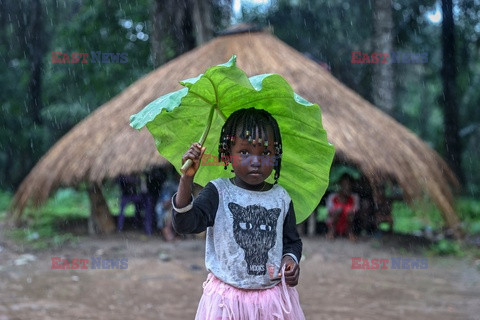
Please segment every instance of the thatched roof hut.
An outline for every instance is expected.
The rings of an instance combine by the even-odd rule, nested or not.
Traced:
[[[428,194],[442,212],[447,225],[455,228],[459,223],[453,207],[452,187],[457,187],[458,183],[453,173],[439,155],[410,131],[341,83],[322,67],[267,32],[246,32],[221,36],[171,61],[138,80],[113,99],[106,103],[77,125],[50,149],[36,165],[19,187],[13,201],[13,207],[17,214],[21,213],[29,200],[38,205],[45,201],[54,190],[61,186],[74,185],[82,181],[98,182],[113,178],[122,173],[142,172],[147,167],[164,164],[165,160],[156,152],[153,139],[146,129],[138,132],[129,126],[129,117],[156,98],[168,92],[180,89],[179,81],[202,73],[210,66],[225,62],[235,53],[238,57],[238,65],[249,75],[265,73],[277,73],[285,77],[297,93],[321,106],[323,113],[323,122],[329,138],[337,150],[336,158],[354,165],[362,171],[373,185],[387,179],[393,180],[403,188],[405,200],[408,200]]]

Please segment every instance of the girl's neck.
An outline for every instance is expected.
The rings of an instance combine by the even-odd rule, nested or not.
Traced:
[[[236,186],[247,190],[254,191],[266,191],[270,189],[271,189],[270,184],[265,181],[257,185],[251,185],[246,183],[237,177],[236,176],[232,178],[230,178],[230,181]]]

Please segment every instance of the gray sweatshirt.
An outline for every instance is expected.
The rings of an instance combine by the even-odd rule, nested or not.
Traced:
[[[302,244],[296,229],[295,218],[292,201],[286,190],[278,184],[266,191],[250,191],[234,185],[229,179],[221,178],[209,183],[188,207],[177,209],[174,204],[173,219],[175,229],[180,233],[197,233],[207,230],[205,263],[208,270],[221,280],[235,287],[246,289],[263,289],[272,287],[277,283],[269,280],[279,272],[281,260],[284,255],[289,255],[298,262],[301,256]],[[171,201],[175,204],[175,195]]]

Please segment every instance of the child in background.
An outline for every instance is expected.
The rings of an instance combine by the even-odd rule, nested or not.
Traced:
[[[359,199],[358,195],[352,192],[353,178],[348,174],[343,174],[339,180],[339,184],[340,190],[337,192],[330,195],[327,199],[328,218],[326,223],[328,228],[327,239],[333,239],[336,235],[343,236],[348,235],[350,240],[354,241],[355,237],[353,231],[353,221],[355,213],[359,210]]]
[[[167,171],[167,172],[165,181],[162,186],[158,199],[156,203],[155,209],[157,224],[157,228],[161,230],[162,235],[167,242],[175,240],[175,234],[173,230],[172,223],[172,219],[171,215],[172,205],[171,199],[173,195],[178,189],[178,175],[173,166],[164,169]]]
[[[235,111],[226,121],[221,132],[219,148],[220,159],[225,162],[225,170],[231,162],[235,176],[231,178],[219,178],[208,183],[195,200],[192,191],[193,181],[205,149],[197,143],[193,144],[183,156],[182,161],[193,160],[193,164],[181,177],[177,193],[172,197],[174,226],[178,233],[197,233],[207,230],[206,245],[206,264],[209,274],[205,283],[202,297],[197,310],[196,319],[288,319],[297,320],[304,319],[297,292],[294,286],[298,284],[302,243],[297,231],[293,204],[286,190],[277,183],[280,175],[282,148],[281,136],[277,122],[267,111],[252,108]],[[265,181],[274,170],[275,181],[273,185]]]

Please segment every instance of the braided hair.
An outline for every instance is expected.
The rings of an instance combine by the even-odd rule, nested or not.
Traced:
[[[257,143],[263,144],[266,150],[269,142],[268,129],[272,129],[273,135],[275,157],[274,168],[275,172],[274,176],[275,184],[277,183],[280,176],[282,149],[282,143],[279,126],[277,122],[270,113],[262,109],[257,109],[253,108],[241,109],[236,111],[231,114],[222,127],[219,143],[219,159],[224,162],[224,167],[225,171],[232,160],[230,153],[231,147],[235,142],[237,132],[240,131],[239,137],[247,140],[254,145]],[[254,136],[257,131],[259,136]],[[263,138],[262,134],[266,135]]]

